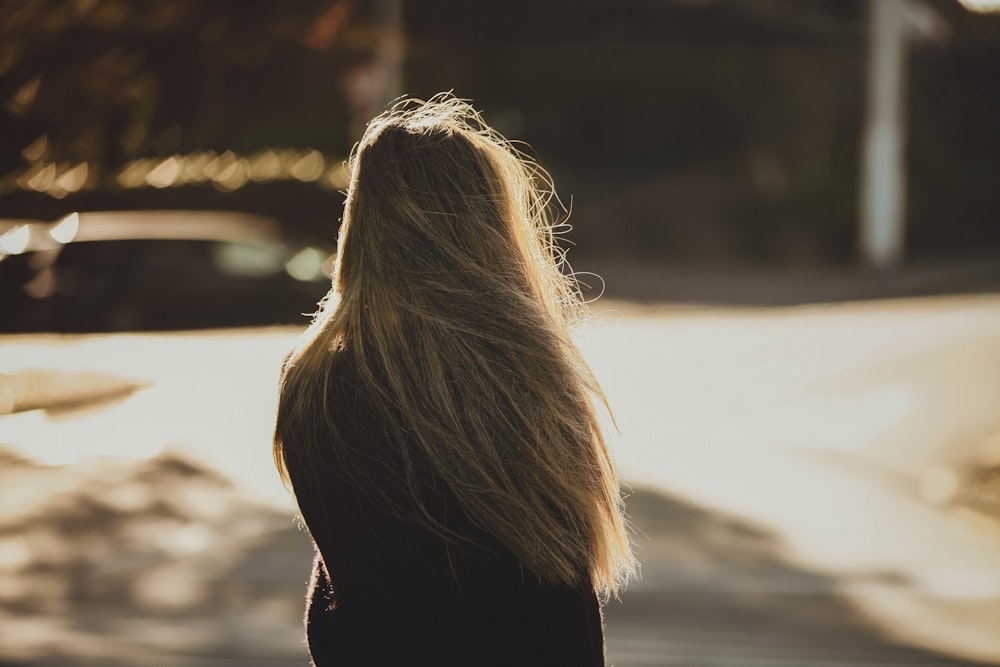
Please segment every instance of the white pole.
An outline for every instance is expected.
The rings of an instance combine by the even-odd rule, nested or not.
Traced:
[[[905,69],[905,45],[904,24],[907,0],[869,0],[870,11],[867,98],[863,151],[859,245],[863,261],[871,267],[888,268],[898,264],[903,257],[905,216],[905,178],[904,155],[905,118],[904,95]]]

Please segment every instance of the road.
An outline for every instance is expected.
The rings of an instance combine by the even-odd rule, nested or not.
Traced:
[[[601,303],[595,322],[581,333],[581,346],[604,385],[620,431],[614,450],[633,495],[628,499],[644,574],[619,601],[607,605],[609,661],[616,665],[751,665],[1000,664],[1000,532],[994,519],[954,502],[956,490],[935,480],[954,481],[1000,427],[1000,296],[990,294],[778,308],[700,308]],[[24,664],[131,664],[129,656],[144,655],[143,664],[302,664],[298,606],[309,544],[290,521],[291,503],[272,469],[269,446],[278,364],[295,337],[288,328],[163,335],[6,337],[0,346],[0,413],[0,447],[14,454],[0,475],[0,598],[0,658]],[[155,523],[171,540],[151,547],[147,527]],[[87,588],[65,583],[81,574],[99,583]],[[44,548],[63,554],[42,568]],[[90,525],[83,537],[66,526]]]

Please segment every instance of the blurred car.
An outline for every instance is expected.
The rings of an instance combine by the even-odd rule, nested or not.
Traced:
[[[95,332],[190,329],[296,323],[304,325],[329,287],[334,247],[295,236],[273,218],[240,213],[196,211],[117,211],[73,213],[54,223],[16,220],[0,221],[0,332]]]

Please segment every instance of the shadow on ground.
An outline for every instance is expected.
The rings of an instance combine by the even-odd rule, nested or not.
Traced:
[[[172,454],[136,462],[96,462],[87,466],[44,467],[11,455],[2,455],[0,473],[0,667],[64,665],[143,666],[307,665],[300,620],[311,551],[308,538],[287,513],[251,501],[218,474]],[[975,665],[893,641],[838,592],[839,582],[788,563],[781,542],[767,530],[651,490],[639,490],[629,498],[628,508],[643,536],[639,540],[645,577],[607,610],[609,664],[625,667],[644,665]],[[883,586],[907,586],[894,575],[875,573],[869,577]]]
[[[982,665],[910,645],[889,635],[841,592],[846,588],[905,589],[910,582],[891,572],[869,572],[844,581],[795,565],[785,556],[782,541],[766,529],[653,490],[639,489],[628,499],[628,511],[641,533],[636,541],[643,568],[642,579],[605,608],[610,663],[620,667],[647,665]]]
[[[252,501],[217,474],[172,454],[137,462],[94,461],[92,465],[60,467],[38,466],[8,454],[0,462],[0,653],[0,658],[22,665],[122,665],[307,664],[300,619],[311,558],[310,539],[289,514]]]

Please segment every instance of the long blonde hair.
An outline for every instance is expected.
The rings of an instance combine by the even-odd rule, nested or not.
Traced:
[[[554,239],[555,214],[551,181],[543,169],[491,129],[468,103],[443,93],[427,101],[405,100],[372,121],[352,154],[351,177],[339,239],[333,287],[301,341],[283,366],[273,458],[287,483],[286,455],[312,462],[332,453],[340,473],[357,480],[363,472],[356,444],[346,441],[343,425],[353,420],[352,408],[329,393],[342,369],[349,368],[354,380],[352,405],[362,404],[398,456],[398,469],[389,471],[417,512],[409,514],[397,497],[372,487],[363,489],[374,501],[454,539],[428,508],[419,488],[428,473],[448,490],[472,522],[508,548],[541,581],[578,585],[585,580],[602,592],[617,592],[636,568],[622,514],[621,493],[596,406],[606,406],[601,389],[569,334],[583,307],[575,280],[561,270],[564,258]]]

